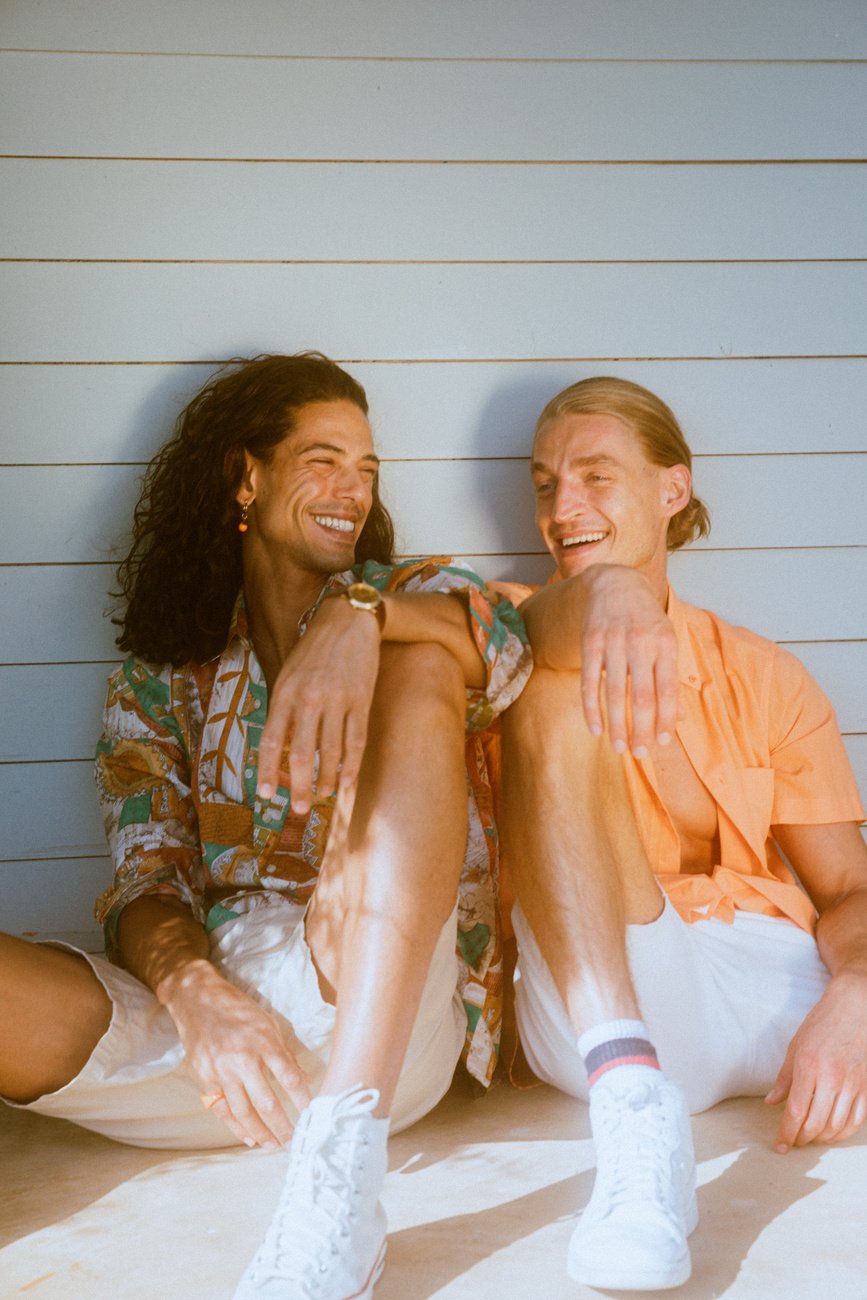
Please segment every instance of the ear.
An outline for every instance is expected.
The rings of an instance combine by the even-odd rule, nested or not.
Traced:
[[[667,518],[672,518],[677,514],[689,503],[692,493],[692,482],[690,470],[685,465],[680,464],[665,468],[663,482],[662,499],[664,511]]]
[[[240,504],[251,504],[256,495],[256,476],[257,462],[245,447],[242,451],[244,460],[241,480],[235,495],[236,501]]]

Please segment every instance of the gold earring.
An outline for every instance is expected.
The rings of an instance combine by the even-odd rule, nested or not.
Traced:
[[[248,530],[248,521],[247,523],[250,502],[243,502],[241,508],[241,515],[237,527],[239,532],[243,533]]]

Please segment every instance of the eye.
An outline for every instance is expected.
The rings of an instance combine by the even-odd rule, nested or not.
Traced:
[[[551,494],[555,488],[555,483],[550,480],[537,480],[534,485],[535,494],[538,496],[543,496]]]
[[[586,481],[591,484],[601,484],[610,482],[610,477],[604,473],[596,471],[588,475]]]

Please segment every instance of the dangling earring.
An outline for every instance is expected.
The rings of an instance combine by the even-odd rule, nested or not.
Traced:
[[[237,527],[238,531],[242,533],[246,532],[248,529],[248,522],[247,522],[250,503],[245,501],[241,506],[241,515]]]

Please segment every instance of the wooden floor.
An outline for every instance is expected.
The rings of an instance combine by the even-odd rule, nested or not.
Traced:
[[[117,1300],[226,1300],[263,1233],[281,1184],[285,1155],[232,1150],[205,1154],[144,1151],[118,1145],[65,1123],[2,1109],[0,1113],[0,1298],[26,1296],[41,1300]],[[586,1108],[545,1087],[523,1094],[501,1084],[479,1102],[452,1094],[427,1119],[393,1139],[385,1197],[391,1230],[388,1263],[375,1299],[555,1300],[599,1294],[570,1283],[565,1273],[566,1245],[576,1213],[589,1196],[593,1174]],[[838,1148],[807,1148],[781,1158],[770,1149],[776,1116],[756,1100],[725,1103],[695,1120],[701,1222],[693,1238],[694,1277],[678,1294],[688,1300],[726,1296],[754,1300],[825,1298],[863,1300],[867,1297],[867,1131]]]

